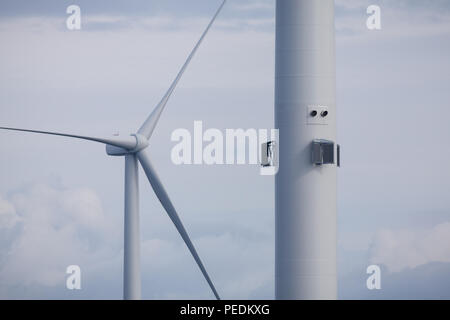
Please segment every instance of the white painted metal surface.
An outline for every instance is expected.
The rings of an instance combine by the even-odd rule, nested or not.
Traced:
[[[127,300],[137,300],[141,298],[140,245],[139,204],[138,168],[138,162],[135,154],[129,154],[125,156],[125,176],[124,195],[125,199],[124,204],[124,265],[123,274],[124,278],[123,285],[123,297]]]
[[[279,169],[276,179],[276,240],[275,293],[276,299],[337,299],[336,261],[336,165],[313,165],[311,159],[311,144],[314,139],[326,139],[336,142],[335,66],[334,0],[276,0],[276,50],[275,125],[279,130]],[[316,121],[310,119],[311,115],[310,109],[316,106],[319,110],[317,117],[321,117],[320,113],[326,108],[327,116]]]

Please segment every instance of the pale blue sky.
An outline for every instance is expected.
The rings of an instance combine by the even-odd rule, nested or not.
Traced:
[[[450,47],[450,14],[448,1],[383,1],[337,0],[336,16],[338,139],[343,151],[339,180],[339,293],[341,298],[450,298],[449,274],[450,266],[450,172],[445,163],[449,157]],[[204,0],[180,1],[13,1],[0,2],[0,125],[94,133],[134,132],[163,94],[220,1]],[[173,95],[152,140],[149,153],[219,292],[225,298],[273,298],[274,226],[273,178],[260,176],[257,166],[175,166],[170,162],[171,132],[178,127],[192,130],[193,120],[201,120],[208,128],[271,128],[273,124],[274,40],[274,1],[229,1]],[[0,132],[1,159],[0,179],[0,298],[122,298],[123,159],[106,157],[103,146],[61,138]],[[209,288],[141,172],[143,298],[212,298]],[[64,289],[65,266],[79,263],[83,273],[83,289],[77,293]],[[383,265],[382,290],[375,292],[365,289],[365,269],[371,262]],[[370,31],[365,28],[366,8],[372,2],[382,6],[382,30]],[[75,2],[82,9],[82,31],[65,30],[66,7]]]

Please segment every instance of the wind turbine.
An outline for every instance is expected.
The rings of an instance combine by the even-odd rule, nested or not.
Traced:
[[[136,133],[124,136],[98,137],[65,133],[5,127],[0,127],[0,129],[54,135],[87,140],[106,144],[106,153],[111,156],[125,156],[124,227],[124,258],[123,293],[124,299],[141,299],[140,258],[139,206],[138,167],[139,161],[156,195],[187,246],[216,298],[220,298],[205,268],[180,219],[178,214],[156,172],[145,149],[149,146],[149,140],[168,101],[175,88],[197,50],[225,4],[226,0],[223,1],[193,49],[171,85],[161,100]]]

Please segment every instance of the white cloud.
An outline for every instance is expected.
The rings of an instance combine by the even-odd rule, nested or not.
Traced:
[[[239,3],[233,3],[232,7],[236,10],[241,11],[245,11],[266,10],[273,10],[275,7],[275,2],[273,1],[270,2],[266,1],[254,1],[245,3],[245,2],[240,1]]]
[[[123,251],[122,219],[110,219],[104,211],[99,197],[94,191],[84,188],[67,189],[43,184],[35,184],[14,193],[5,200],[0,200],[0,215],[3,227],[17,225],[17,229],[7,234],[8,238],[0,244],[0,296],[6,298],[14,296],[16,288],[58,288],[60,297],[64,292],[65,270],[68,265],[80,265],[82,272],[82,286],[92,288],[86,294],[97,293],[93,297],[121,298],[118,290],[113,293],[103,292],[101,286],[110,281],[116,288],[122,284],[121,272]],[[273,293],[273,235],[268,221],[261,219],[253,224],[254,234],[243,226],[252,225],[249,221],[236,222],[218,230],[216,225],[226,222],[225,218],[221,223],[205,220],[199,229],[190,236],[219,292],[223,297],[243,299],[258,297],[271,298]],[[142,276],[143,290],[148,298],[170,299],[191,298],[198,299],[212,298],[211,292],[187,248],[166,215],[158,215],[158,219],[152,218],[160,236],[141,241]],[[184,220],[192,223],[192,218]]]
[[[17,224],[20,219],[16,213],[15,207],[8,201],[0,197],[0,229],[8,229],[12,228]]]
[[[371,262],[387,266],[390,271],[395,272],[401,271],[407,268],[412,268],[432,262],[450,262],[450,222],[445,222],[428,229],[404,229],[392,230],[388,229],[380,230],[375,236],[371,250]]]
[[[8,202],[4,201],[0,202],[2,217],[6,211],[9,215],[15,214],[19,217],[14,219],[19,222],[20,228],[9,234],[8,245],[2,244],[2,254],[0,268],[0,282],[4,291],[7,286],[26,286],[34,284],[48,286],[64,286],[65,268],[71,264],[76,264],[82,267],[94,265],[98,262],[117,255],[120,250],[115,239],[117,231],[103,211],[99,198],[93,190],[80,188],[68,190],[60,190],[44,184],[39,184],[13,194]],[[7,225],[12,225],[10,218]]]
[[[38,90],[42,86],[51,87],[55,90],[68,90],[73,91],[98,89],[109,91],[130,88],[134,90],[166,89],[169,85],[207,24],[208,19],[184,19],[179,21],[162,17],[137,20],[128,17],[123,24],[130,22],[132,27],[115,29],[113,33],[106,28],[94,28],[90,33],[85,30],[71,32],[64,29],[64,25],[57,20],[32,18],[8,19],[0,22],[0,44],[3,48],[1,56],[0,67],[2,71],[0,82],[4,90],[18,88],[18,82],[29,90]],[[259,26],[274,24],[271,19],[260,19],[240,20],[228,21],[219,20],[206,39],[178,87],[203,88],[253,88],[263,85],[267,87],[273,87],[272,68],[261,68],[260,65],[273,65],[273,52],[274,34],[256,30]],[[94,21],[107,21],[99,17],[92,17]],[[246,27],[245,32],[238,28],[241,24]],[[113,21],[121,17],[112,17]]]

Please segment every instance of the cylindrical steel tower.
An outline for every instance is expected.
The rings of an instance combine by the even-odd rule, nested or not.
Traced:
[[[276,299],[337,299],[336,258],[336,213],[337,203],[336,194],[337,184],[336,175],[338,159],[338,150],[336,142],[335,66],[334,0],[277,0],[276,9],[275,127],[279,129],[279,169],[276,179],[276,240],[275,293]]]

